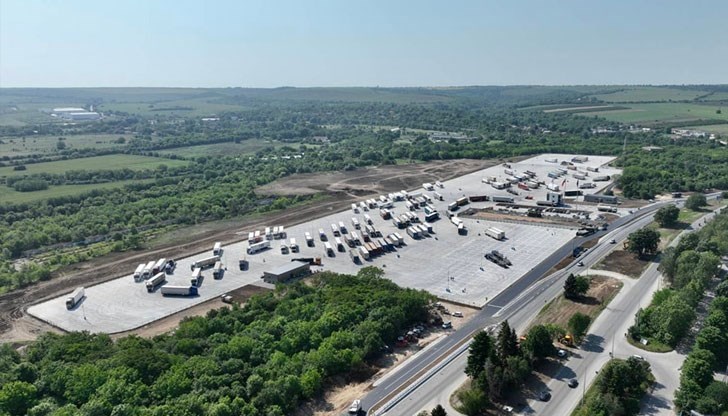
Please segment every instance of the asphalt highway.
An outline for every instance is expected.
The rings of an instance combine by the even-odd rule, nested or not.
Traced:
[[[467,343],[475,332],[506,319],[531,303],[540,309],[544,303],[532,301],[538,297],[544,297],[552,292],[561,290],[560,281],[571,272],[576,272],[580,270],[574,263],[565,269],[544,278],[544,275],[564,258],[571,255],[574,247],[578,247],[588,241],[604,237],[620,239],[652,220],[646,216],[668,203],[656,203],[620,218],[611,224],[609,230],[598,232],[587,237],[578,237],[554,251],[550,256],[493,299],[477,314],[469,321],[453,331],[435,347],[402,364],[395,375],[381,382],[362,399],[363,407],[371,414],[381,415],[389,411],[402,401],[426,380],[418,380],[427,373],[435,371],[440,360],[445,356],[448,363],[466,355]],[[581,256],[579,260],[587,262],[591,259],[595,261],[611,249],[609,243],[598,245]],[[459,355],[452,354],[457,347]]]

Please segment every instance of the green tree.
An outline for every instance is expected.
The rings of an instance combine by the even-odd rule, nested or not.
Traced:
[[[497,355],[502,362],[508,357],[518,354],[518,339],[515,330],[511,328],[507,320],[502,322],[500,329],[498,333],[496,347]]]
[[[674,205],[668,205],[663,207],[662,207],[656,212],[654,217],[656,222],[662,227],[672,227],[677,221],[679,216],[680,210]]]
[[[525,354],[533,360],[539,360],[555,354],[556,350],[553,343],[549,330],[543,325],[536,325],[530,329],[525,339],[522,344],[522,348]]]
[[[489,402],[486,396],[482,390],[475,388],[470,388],[470,389],[459,391],[458,396],[461,404],[458,410],[468,416],[477,416],[481,415],[484,409],[485,409]]]
[[[434,408],[433,408],[431,412],[431,416],[447,416],[447,413],[443,407],[439,404]]]
[[[567,324],[570,331],[576,340],[580,340],[585,335],[588,328],[591,322],[591,317],[587,315],[580,312],[577,312],[571,316]]]
[[[575,276],[574,274],[570,274],[567,278],[564,285],[564,296],[568,299],[577,299],[584,295],[588,291],[589,287],[589,281],[587,277],[581,276]]]
[[[694,194],[687,198],[685,203],[685,207],[691,210],[695,211],[699,211],[703,207],[707,205],[707,200],[704,194]]]
[[[15,381],[3,385],[0,389],[0,410],[6,412],[11,415],[25,415],[28,409],[35,404],[37,391],[35,386],[29,383],[20,381]]]
[[[642,257],[646,255],[656,253],[660,239],[660,233],[653,229],[647,228],[643,228],[630,234],[628,238],[628,247],[629,251],[638,255],[638,257]]]
[[[484,370],[486,361],[493,353],[494,350],[492,337],[485,331],[479,331],[474,337],[469,349],[469,354],[465,371],[467,375],[476,380]]]

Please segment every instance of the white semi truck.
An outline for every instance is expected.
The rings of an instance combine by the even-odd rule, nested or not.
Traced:
[[[214,266],[215,263],[220,260],[220,257],[216,255],[199,260],[196,261],[191,264],[191,270],[198,268],[203,268],[210,267]],[[270,241],[264,241],[259,243],[253,244],[255,245],[267,243],[270,247]],[[250,245],[249,249],[254,246]]]
[[[491,227],[487,229],[486,230],[485,234],[497,240],[503,240],[505,237],[505,232],[495,227]]]
[[[71,309],[77,305],[81,301],[85,295],[85,290],[83,287],[79,287],[72,292],[66,299],[66,305],[67,309]]]
[[[161,284],[166,280],[166,274],[163,272],[159,272],[161,273],[158,273],[152,278],[146,281],[146,288],[149,293],[153,292],[156,287]]]
[[[270,241],[266,240],[267,241],[263,241],[250,245],[247,249],[247,254],[251,255],[267,249],[270,248]]]
[[[161,292],[163,296],[195,296],[199,293],[196,286],[175,286],[165,285],[161,287]]]
[[[222,254],[222,249],[221,242],[216,242],[213,249],[213,255],[217,256],[221,256]]]
[[[134,280],[138,280],[142,278],[142,274],[144,270],[145,266],[145,264],[139,264],[135,270],[133,276]]]

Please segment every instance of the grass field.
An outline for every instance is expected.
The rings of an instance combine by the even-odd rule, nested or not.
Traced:
[[[4,167],[0,168],[0,177],[23,175],[38,173],[61,174],[70,170],[113,170],[126,168],[134,170],[154,169],[163,164],[169,167],[173,167],[186,165],[188,162],[180,160],[173,160],[153,157],[121,154],[122,155],[111,155],[58,161],[26,165],[27,170],[21,171],[16,171],[11,167]]]
[[[598,99],[607,102],[636,102],[667,101],[671,100],[676,101],[689,100],[693,100],[698,97],[707,94],[708,91],[686,90],[662,87],[631,87],[620,91],[608,94],[601,94],[593,96]]]
[[[143,183],[151,180],[127,180],[114,182],[97,184],[69,185],[50,186],[47,190],[31,192],[18,192],[10,188],[0,184],[0,203],[26,203],[38,201],[56,197],[78,195],[90,191],[100,189],[108,189],[117,188],[134,183]]]
[[[5,156],[19,156],[33,154],[43,154],[56,152],[56,147],[59,136],[28,136],[27,138],[7,137],[0,137],[0,157]],[[60,136],[65,138],[64,142],[67,149],[84,149],[88,148],[103,149],[122,147],[125,145],[113,142],[120,137],[123,137],[128,140],[133,136],[129,135],[92,134],[86,135]]]
[[[718,134],[722,136],[728,136],[728,123],[726,124],[720,124],[700,126],[691,126],[690,129],[695,130],[704,131],[708,133],[713,133]],[[728,111],[727,109],[723,111]]]
[[[198,145],[169,149],[162,151],[162,154],[175,155],[182,157],[217,156],[241,154],[251,154],[269,147],[280,148],[288,145],[298,150],[299,144],[289,144],[276,141],[257,139],[250,139],[236,143],[230,142],[205,145]],[[314,147],[316,146],[307,144],[308,147]]]
[[[581,113],[581,115],[590,116],[599,116],[611,121],[626,123],[657,124],[669,122],[683,122],[692,121],[700,119],[719,119],[728,121],[728,111],[724,111],[720,114],[715,113],[721,106],[692,104],[684,103],[660,103],[656,104],[639,104],[629,105],[630,109],[623,110],[601,111]]]
[[[176,115],[188,117],[200,117],[214,115],[226,111],[232,111],[241,110],[242,106],[215,103],[206,98],[192,99],[168,101],[153,103],[138,102],[122,103],[112,103],[104,104],[98,108],[102,111],[119,111],[147,116],[162,115]]]

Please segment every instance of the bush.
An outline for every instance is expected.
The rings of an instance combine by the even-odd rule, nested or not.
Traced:
[[[30,192],[48,189],[49,185],[45,180],[39,179],[24,179],[13,183],[12,186],[16,191],[21,192]]]

